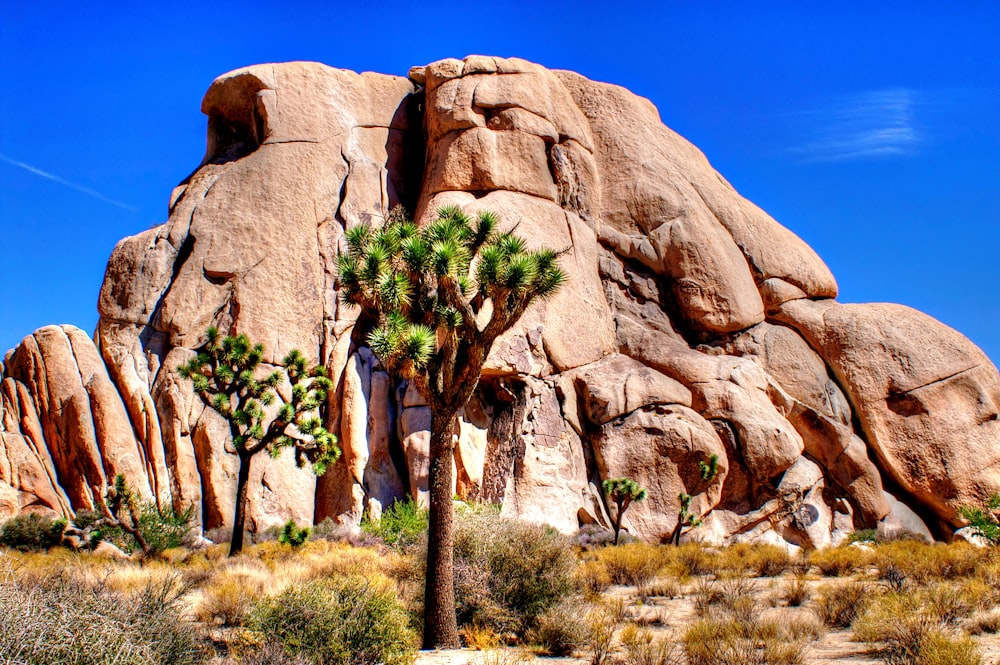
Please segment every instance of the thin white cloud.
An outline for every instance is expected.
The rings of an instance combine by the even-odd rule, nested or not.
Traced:
[[[108,197],[88,187],[74,183],[25,163],[8,157],[0,152],[0,160],[14,166],[18,167],[35,175],[52,181],[87,195],[104,202],[132,212],[139,212],[136,208]]]
[[[806,137],[791,152],[807,162],[828,162],[904,156],[916,152],[924,139],[916,128],[917,92],[904,88],[894,88],[839,97],[820,108],[796,114],[806,126]]]

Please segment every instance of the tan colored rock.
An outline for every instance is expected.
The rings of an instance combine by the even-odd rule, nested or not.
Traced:
[[[561,379],[571,381],[577,397],[582,405],[585,416],[593,425],[601,425],[639,409],[657,404],[676,404],[691,407],[691,391],[678,382],[622,354],[613,354],[591,364],[563,373]]]
[[[801,455],[804,445],[801,437],[787,420],[776,410],[767,393],[767,377],[761,368],[750,360],[726,356],[711,356],[691,349],[671,335],[645,327],[627,316],[618,314],[618,340],[622,352],[683,383],[693,392],[693,409],[706,418],[721,420],[731,424],[736,434],[744,461],[753,475],[761,481],[771,480],[784,471]]]
[[[889,540],[901,538],[917,538],[933,544],[934,539],[925,522],[912,510],[905,504],[899,501],[892,495],[886,492],[885,499],[890,508],[890,512],[886,516],[879,524],[877,530],[878,536],[883,539]]]
[[[778,319],[798,329],[831,367],[846,390],[881,468],[909,495],[955,527],[962,526],[957,507],[976,503],[1000,489],[1000,475],[995,470],[1000,461],[1000,377],[989,359],[965,337],[937,321],[910,308],[889,304],[842,305],[832,301],[795,300],[782,305]]]
[[[516,426],[523,448],[516,480],[509,478],[503,501],[502,514],[532,522],[547,524],[565,532],[574,532],[580,524],[580,512],[587,513],[592,504],[582,444],[579,437],[562,417],[555,388],[551,383],[529,377],[525,377],[527,402],[522,419]],[[591,514],[587,519],[594,520]]]
[[[631,534],[654,541],[669,537],[677,521],[678,508],[677,497],[680,492],[697,493],[690,508],[693,513],[703,514],[719,503],[728,468],[725,450],[711,425],[691,409],[678,405],[658,405],[639,409],[623,417],[604,424],[594,443],[597,464],[602,478],[629,477],[648,490],[648,500],[632,505],[624,517],[623,524]],[[709,459],[712,454],[719,456],[719,469],[716,478],[706,487],[701,487],[698,463]]]
[[[626,235],[632,235],[637,222],[647,233],[668,220],[713,218],[723,226],[744,255],[755,280],[759,283],[775,276],[802,289],[809,297],[835,297],[836,283],[828,268],[805,243],[754,205],[741,197],[711,166],[699,150],[663,125],[655,108],[650,102],[618,86],[590,81],[572,71],[556,73],[590,123],[603,186],[603,221]]]

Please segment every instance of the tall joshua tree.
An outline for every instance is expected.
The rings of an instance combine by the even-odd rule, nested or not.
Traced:
[[[497,215],[481,211],[474,221],[454,206],[440,209],[435,220],[419,227],[397,206],[380,229],[357,225],[346,233],[347,252],[337,258],[342,300],[362,307],[376,322],[366,341],[388,370],[413,383],[432,409],[429,482],[430,506],[425,597],[424,648],[459,645],[454,599],[452,477],[455,424],[458,412],[466,405],[477,386],[484,363],[495,339],[514,324],[534,300],[553,295],[566,278],[557,263],[558,253],[550,249],[529,251],[524,240],[511,232],[497,232]]]
[[[176,367],[178,372],[193,383],[194,390],[204,403],[222,416],[228,423],[233,451],[239,458],[236,505],[229,556],[239,553],[243,547],[249,473],[252,458],[263,450],[276,458],[287,446],[294,449],[296,462],[301,466],[308,461],[317,475],[321,475],[340,455],[336,437],[325,429],[318,414],[332,385],[323,366],[308,367],[307,359],[297,350],[292,350],[283,360],[283,367],[259,377],[264,348],[262,344],[254,344],[243,334],[220,339],[217,328],[211,326],[206,333],[207,341],[187,364]],[[286,400],[278,390],[286,378],[291,386],[290,398]],[[278,405],[270,414],[265,408]]]

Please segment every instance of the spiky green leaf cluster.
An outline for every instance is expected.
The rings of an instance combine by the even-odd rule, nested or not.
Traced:
[[[339,255],[337,265],[341,298],[347,303],[361,306],[377,317],[377,324],[366,341],[387,368],[409,378],[436,362],[448,370],[460,355],[460,344],[487,345],[501,332],[510,327],[533,300],[551,296],[567,278],[558,265],[558,254],[551,250],[529,250],[524,240],[511,232],[498,232],[499,219],[495,213],[484,211],[471,218],[455,206],[440,208],[435,219],[419,227],[396,208],[380,229],[359,225],[348,230],[345,239],[347,250]],[[488,332],[477,325],[476,317],[488,301],[494,311]]]
[[[207,405],[220,414],[229,424],[232,443],[238,454],[251,456],[265,449],[276,458],[285,447],[294,447],[296,460],[301,466],[310,461],[316,474],[322,474],[340,455],[336,437],[325,429],[317,415],[323,408],[332,384],[323,366],[311,367],[303,354],[297,350],[290,351],[282,361],[282,367],[261,376],[260,367],[265,348],[259,344],[252,344],[246,335],[227,336],[221,339],[217,329],[213,327],[206,332],[206,342],[188,363],[177,367],[181,376],[190,380],[195,391]],[[290,386],[290,399],[284,400],[278,389],[286,380]]]
[[[634,501],[639,502],[645,500],[648,495],[647,490],[643,488],[635,481],[626,477],[604,480],[602,486],[606,494],[613,500],[617,501],[621,500],[630,502]]]

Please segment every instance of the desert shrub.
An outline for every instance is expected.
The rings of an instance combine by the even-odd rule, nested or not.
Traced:
[[[717,567],[718,555],[697,543],[687,543],[670,549],[668,568],[674,575],[681,578],[691,576],[698,576],[707,574],[714,571]]]
[[[887,594],[872,603],[856,623],[854,631],[855,638],[868,644],[872,651],[884,661],[892,665],[978,665],[982,661],[969,637],[955,637],[947,633],[937,619],[921,608],[919,602],[910,594]]]
[[[869,528],[851,532],[847,538],[847,543],[863,543],[872,544],[878,541],[877,530],[873,528]]]
[[[241,626],[254,603],[265,595],[271,583],[272,573],[264,563],[251,559],[244,555],[233,559],[228,559],[212,573],[201,591],[201,598],[195,609],[196,616],[202,622],[219,624],[223,626]]]
[[[313,661],[301,654],[289,653],[282,645],[271,642],[265,642],[261,644],[243,645],[240,650],[239,665],[314,665]]]
[[[812,552],[809,557],[809,564],[818,567],[823,576],[846,576],[870,565],[873,558],[872,553],[866,548],[854,546],[841,546],[834,548],[829,548]]]
[[[697,621],[685,631],[682,641],[689,665],[798,665],[804,662],[805,645],[799,640],[786,641],[777,625],[772,622],[748,621],[714,617]]]
[[[876,548],[874,561],[881,579],[886,579],[893,574],[902,576],[917,583],[923,583],[936,579],[953,579],[973,576],[987,557],[986,552],[969,543],[933,544],[910,540],[901,540],[879,544]]]
[[[792,558],[786,549],[772,544],[760,544],[755,546],[749,551],[748,563],[751,569],[760,577],[775,577],[785,572],[792,564]]]
[[[390,507],[383,511],[380,519],[376,521],[365,519],[361,524],[362,531],[378,538],[386,544],[397,548],[404,549],[418,544],[427,532],[428,526],[428,511],[411,498],[404,501],[396,501]]]
[[[99,579],[93,586],[64,572],[56,575],[9,577],[0,583],[0,662],[57,665],[193,665],[204,662],[205,654],[192,628],[183,618],[179,605],[180,586],[174,577],[149,585],[134,593],[124,593],[112,590]]]
[[[819,596],[816,601],[815,610],[820,620],[827,626],[837,628],[845,628],[851,626],[855,619],[861,614],[873,591],[871,584],[857,581],[853,581],[845,584],[826,584],[819,588]]]
[[[586,636],[591,665],[604,665],[610,661],[613,653],[614,639],[615,632],[623,620],[625,612],[624,603],[620,599],[593,607],[585,616],[587,631]]]
[[[650,630],[639,628],[633,625],[629,625],[623,630],[620,638],[623,653],[620,662],[624,665],[682,665],[683,661],[682,655],[673,641],[663,637],[657,638]]]
[[[323,541],[335,543],[345,543],[357,547],[373,547],[382,542],[379,538],[367,532],[345,524],[338,524],[328,517],[318,524],[313,526],[311,538],[314,541]]]
[[[581,588],[587,596],[593,598],[598,596],[606,590],[612,583],[612,579],[607,567],[602,561],[593,558],[589,558],[582,561],[578,566],[575,572],[575,577]]]
[[[665,564],[664,548],[646,543],[636,542],[630,544],[606,547],[599,550],[595,553],[598,560],[605,566],[612,583],[628,585],[643,588],[651,582]]]
[[[550,527],[506,519],[491,510],[462,510],[456,514],[455,537],[455,563],[456,601],[459,624],[491,627],[499,633],[512,633],[523,635],[532,625],[535,619],[577,589],[574,573],[576,560],[567,538]]]
[[[959,586],[953,583],[943,583],[921,589],[919,597],[928,614],[945,624],[955,623],[960,619],[970,616],[975,608],[974,602],[967,596]]]
[[[812,590],[805,575],[799,574],[785,581],[782,588],[782,598],[789,607],[797,607],[803,605],[812,595]]]
[[[414,661],[417,636],[409,626],[408,616],[398,601],[390,585],[376,578],[372,580],[356,576],[344,577],[312,582],[301,586],[291,586],[275,597],[259,601],[249,613],[246,623],[247,629],[263,643],[271,641],[281,645],[289,655],[304,655],[319,665],[408,665]]]
[[[697,615],[703,617],[723,615],[730,619],[744,623],[756,622],[758,610],[754,595],[754,586],[751,580],[742,576],[733,576],[712,582],[706,579],[699,580],[694,590],[694,608]]]
[[[791,557],[786,549],[778,546],[766,543],[759,544],[739,543],[723,549],[715,558],[713,572],[719,575],[742,575],[752,573],[761,577],[772,577],[780,575],[792,565]]]
[[[990,634],[995,634],[1000,632],[1000,613],[996,612],[992,612],[973,617],[965,625],[966,632],[971,635]]]
[[[579,602],[563,601],[536,617],[533,627],[527,633],[528,642],[537,647],[540,654],[552,656],[569,656],[585,644],[587,637],[587,626],[583,619],[585,611]]]
[[[67,523],[65,519],[55,519],[49,516],[36,513],[22,513],[6,521],[0,531],[0,545],[22,551],[45,551],[60,544]]]
[[[614,544],[615,535],[614,531],[596,524],[588,524],[580,528],[573,537],[573,543],[583,550],[590,550]],[[626,532],[620,532],[619,537],[619,544],[626,544],[639,541],[636,537]]]
[[[653,597],[675,598],[682,596],[682,587],[678,580],[669,577],[655,579],[647,588],[646,591],[647,595]]]

